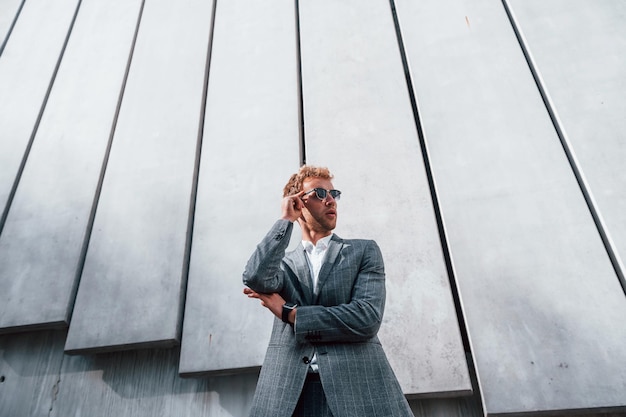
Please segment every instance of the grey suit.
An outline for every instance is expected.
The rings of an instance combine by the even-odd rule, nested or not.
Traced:
[[[298,304],[295,326],[284,323],[279,319],[275,319],[270,341],[256,390],[251,413],[251,417],[290,417],[296,405],[306,377],[309,360],[316,351],[320,377],[329,406],[335,417],[377,417],[413,416],[377,337],[383,314],[385,301],[385,275],[381,252],[375,242],[370,240],[343,240],[335,236],[331,239],[324,263],[320,269],[317,295],[313,292],[308,264],[302,245],[285,255],[293,226],[288,220],[278,220],[259,245],[247,264],[243,276],[243,283],[257,292],[268,293],[278,292],[285,300]]]

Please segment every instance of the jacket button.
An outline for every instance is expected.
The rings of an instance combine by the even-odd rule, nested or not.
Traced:
[[[310,362],[309,358],[305,356],[304,358],[303,356],[303,361],[305,364],[309,364]]]

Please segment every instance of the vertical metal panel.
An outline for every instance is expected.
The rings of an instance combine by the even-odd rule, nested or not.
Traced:
[[[398,12],[437,184],[486,414],[539,413],[625,406],[626,402],[626,355],[625,298],[582,194],[501,3],[489,1],[438,1],[416,2],[397,0]]]
[[[180,367],[181,374],[234,371],[260,366],[266,350],[273,316],[255,300],[249,300],[242,293],[241,275],[246,262],[257,244],[280,214],[280,204],[283,186],[299,165],[299,130],[295,16],[293,1],[261,2],[251,0],[236,2],[218,2],[211,60],[201,164],[195,218]]]
[[[626,116],[626,26],[623,21],[626,14],[626,3],[613,0],[603,0],[592,3],[578,0],[574,2],[555,1],[547,2],[513,2],[518,28],[522,32],[536,69],[540,73],[544,94],[548,95],[561,127],[563,140],[572,152],[572,162],[579,171],[589,194],[588,198],[594,209],[598,210],[597,221],[605,235],[605,244],[611,251],[625,291],[626,287],[624,260],[626,256],[626,174],[622,166],[626,156]]]
[[[212,3],[201,0],[174,2],[163,0],[150,0],[145,4],[132,62],[104,180],[66,346],[67,351],[119,349],[135,346],[172,345],[179,340],[186,261],[188,218],[193,185],[199,122],[201,113],[212,8]]]
[[[302,68],[307,161],[314,164],[327,165],[336,176],[335,186],[343,191],[337,234],[343,237],[374,238],[379,244],[385,257],[387,281],[387,305],[380,338],[405,393],[409,395],[450,395],[472,391],[467,366],[422,158],[389,3],[381,0],[335,1],[301,1]]]
[[[23,0],[6,0],[0,2],[0,57],[15,21],[23,4]]]
[[[66,326],[69,321],[83,242],[122,86],[141,1],[83,0],[77,19],[36,136],[0,240],[0,327],[9,328]]]
[[[52,2],[44,0],[32,0],[25,4],[0,59],[0,152],[0,213],[4,213],[23,159],[49,90],[77,5],[77,0],[61,0]],[[4,219],[4,214],[0,214],[0,228]]]

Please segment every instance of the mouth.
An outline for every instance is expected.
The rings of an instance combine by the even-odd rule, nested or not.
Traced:
[[[337,215],[336,210],[328,210],[326,213],[326,215],[332,217],[336,217]]]

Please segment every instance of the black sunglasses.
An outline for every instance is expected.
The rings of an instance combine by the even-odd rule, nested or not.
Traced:
[[[334,198],[332,199],[338,200],[340,199],[341,191],[333,189],[332,190],[328,190],[321,188],[315,188],[311,190],[304,193],[303,196],[305,196],[314,192],[315,192],[316,197],[322,201],[326,199],[328,194],[329,194]]]

